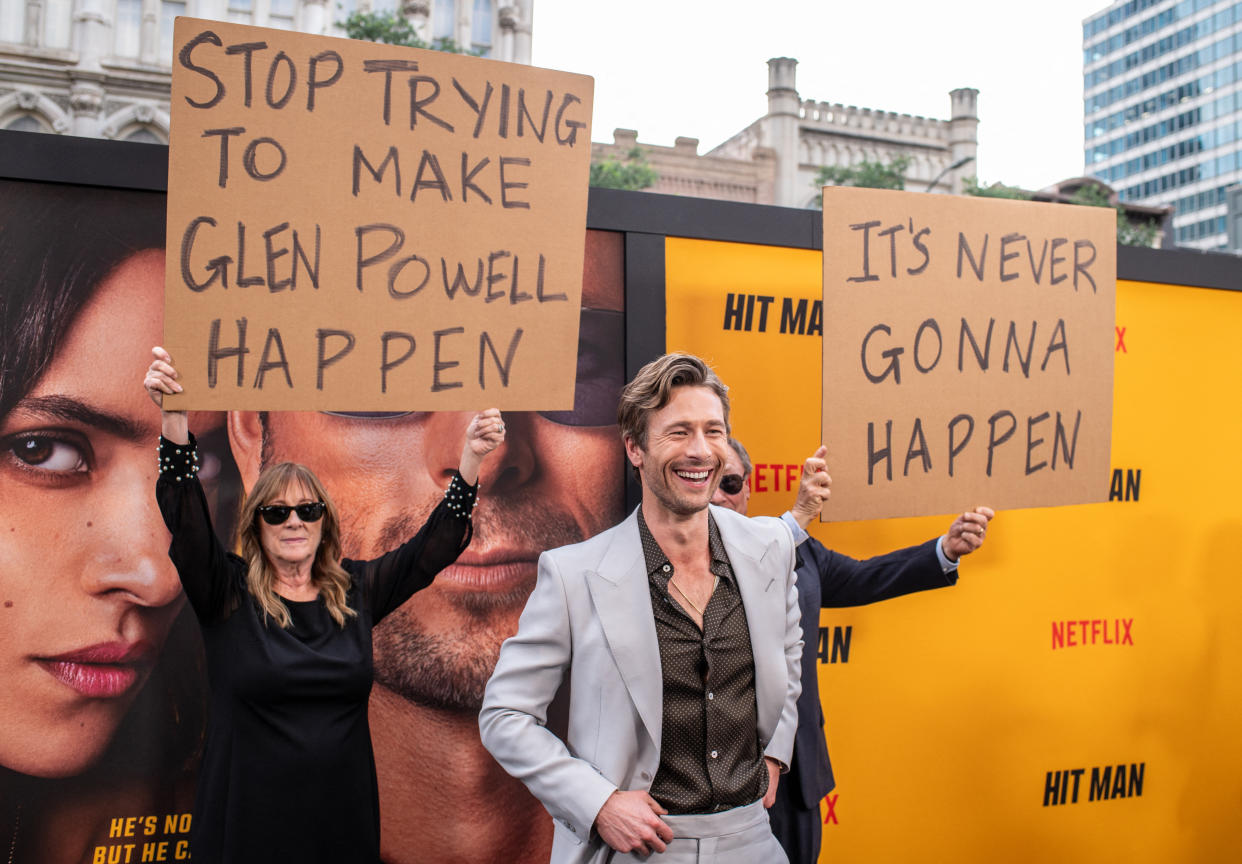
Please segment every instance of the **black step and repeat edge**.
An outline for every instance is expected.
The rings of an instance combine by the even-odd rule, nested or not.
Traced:
[[[588,227],[620,231],[635,231],[679,237],[822,250],[822,219],[819,211],[688,198],[640,192],[591,189],[588,211]],[[1242,291],[1242,256],[1218,252],[1203,252],[1186,248],[1156,249],[1117,245],[1117,273],[1118,279]]]
[[[118,141],[41,133],[0,130],[0,178],[163,192],[167,189],[168,147],[164,145]]]
[[[589,193],[588,227],[601,230],[811,249],[822,249],[822,222],[818,211],[647,193],[593,188]],[[168,146],[50,134],[0,130],[0,178],[156,191],[167,190]],[[1201,252],[1184,248],[1165,249],[1119,246],[1117,258],[1118,279],[1242,291],[1242,257],[1227,253]]]

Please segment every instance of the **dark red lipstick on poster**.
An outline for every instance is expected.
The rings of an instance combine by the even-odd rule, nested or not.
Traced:
[[[130,643],[116,641],[97,644],[49,658],[39,658],[40,665],[64,684],[89,698],[115,698],[123,695],[131,689],[151,662],[152,646],[146,640]]]

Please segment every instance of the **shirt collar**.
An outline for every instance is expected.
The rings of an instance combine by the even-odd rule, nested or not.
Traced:
[[[644,516],[640,505],[638,509],[638,525],[646,569],[650,577],[656,580],[661,587],[665,587],[668,579],[672,572],[670,561],[651,533]],[[724,578],[732,578],[731,565],[716,521],[709,510],[708,515],[709,539],[709,551],[711,558],[711,570]],[[666,571],[664,565],[669,565],[670,569]]]

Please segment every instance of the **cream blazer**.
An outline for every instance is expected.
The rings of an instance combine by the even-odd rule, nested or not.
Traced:
[[[483,744],[508,773],[523,781],[553,816],[555,828],[551,860],[555,864],[594,864],[607,860],[609,849],[592,830],[597,813],[614,790],[649,789],[659,765],[662,723],[662,670],[636,510],[624,522],[582,543],[544,552],[539,559],[537,582],[521,616],[517,633],[505,641],[486,691],[479,721]],[[740,589],[753,650],[758,723],[756,734],[765,754],[789,765],[796,731],[802,637],[796,589],[794,544],[789,530],[778,518],[745,518],[728,509],[711,507]],[[547,728],[548,708],[566,678],[569,684],[568,730],[563,740]]]

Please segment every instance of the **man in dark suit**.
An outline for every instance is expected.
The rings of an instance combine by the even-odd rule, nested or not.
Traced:
[[[994,511],[982,506],[958,516],[944,536],[921,544],[860,561],[830,550],[806,533],[806,527],[816,518],[830,494],[831,479],[827,471],[825,446],[805,461],[795,505],[781,517],[795,534],[798,598],[804,635],[818,632],[819,609],[858,606],[906,594],[956,584],[958,560],[981,546]],[[780,781],[769,816],[772,829],[793,864],[813,864],[818,861],[822,831],[818,804],[835,786],[824,734],[824,718],[818,690],[817,639],[809,635],[804,640],[801,674],[802,690],[797,702],[798,718],[790,770]],[[732,452],[713,503],[747,514],[751,462],[743,445],[731,438]]]

